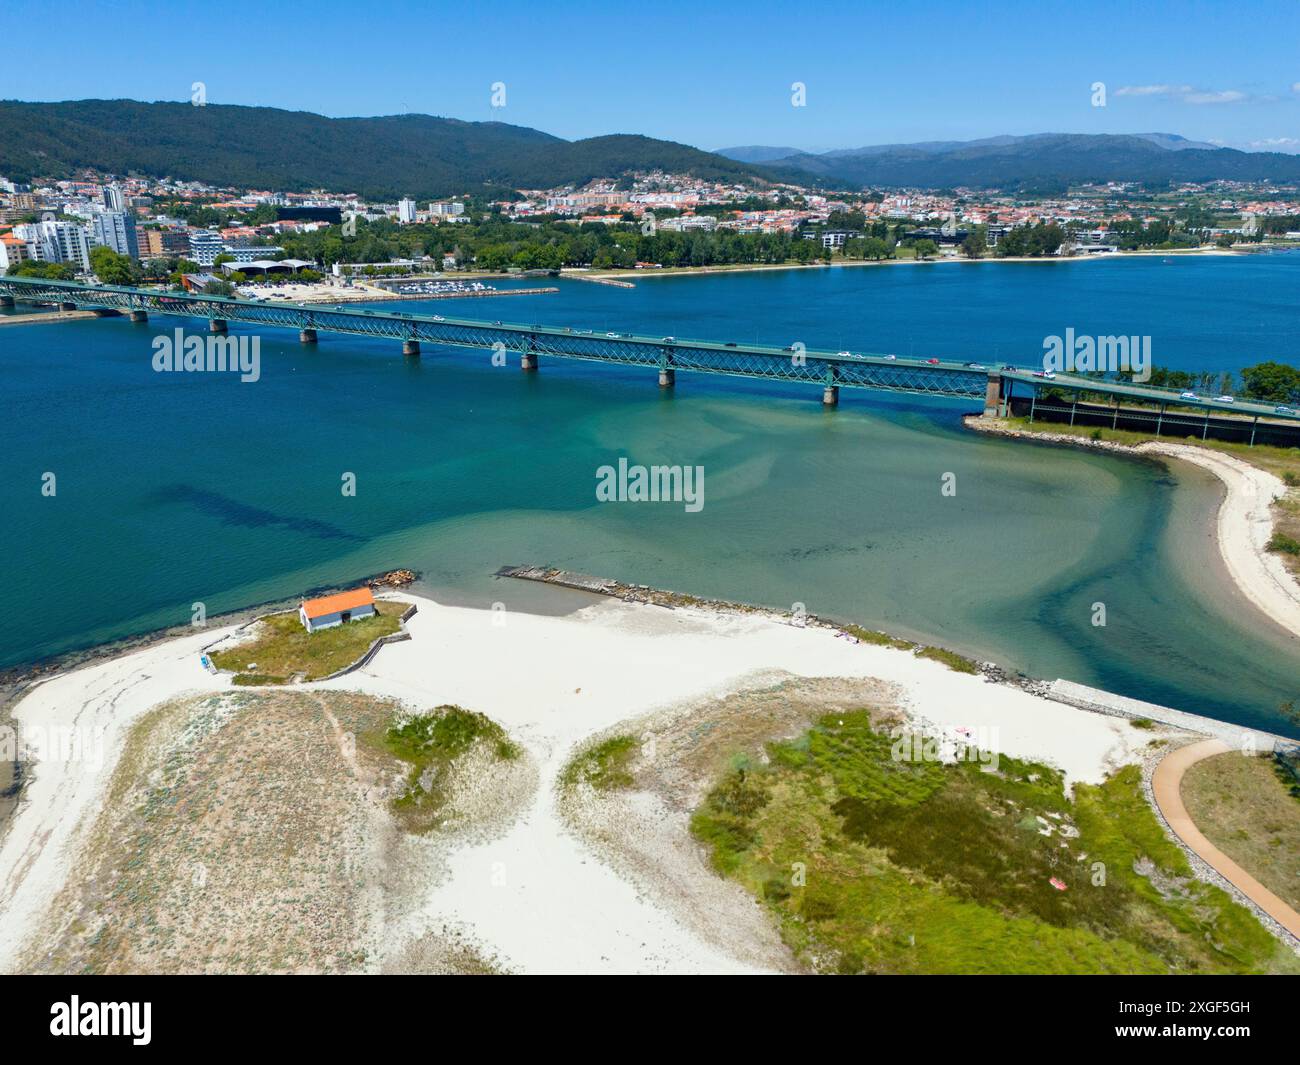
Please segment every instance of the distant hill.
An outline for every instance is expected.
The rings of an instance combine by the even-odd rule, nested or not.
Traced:
[[[819,153],[774,154],[784,149],[756,146],[723,150],[720,154],[742,151],[750,160],[759,158],[770,171],[783,174],[801,172],[829,185],[930,187],[968,186],[1009,188],[1114,181],[1166,182],[1223,179],[1288,182],[1300,181],[1300,157],[1276,153],[1248,153],[1193,141],[1171,134],[1151,133],[1127,135],[1049,134],[1001,136],[972,141],[943,141],[880,145]]]
[[[67,177],[83,167],[121,175],[165,176],[220,185],[300,191],[320,187],[377,198],[432,197],[469,192],[480,186],[548,187],[654,168],[724,180],[750,180],[762,175],[755,167],[684,145],[635,135],[610,135],[571,142],[530,128],[495,122],[468,122],[425,115],[333,119],[311,113],[270,108],[120,100],[86,100],[51,103],[0,101],[0,174],[22,181],[38,176]]]
[[[717,149],[716,154],[720,155],[732,160],[747,163],[763,163],[796,155],[802,154],[798,149],[787,147],[755,146],[739,146],[729,148]]]

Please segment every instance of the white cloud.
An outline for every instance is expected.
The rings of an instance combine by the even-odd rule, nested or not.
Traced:
[[[1184,101],[1191,104],[1213,104],[1242,102],[1247,99],[1247,94],[1236,90],[1223,90],[1225,91],[1197,92],[1188,94],[1183,97]]]
[[[1278,152],[1292,154],[1300,154],[1300,138],[1283,136],[1283,137],[1268,138],[1247,142],[1246,147],[1248,150]]]
[[[1252,98],[1247,93],[1237,90],[1202,90],[1186,85],[1154,84],[1149,85],[1122,86],[1115,92],[1115,96],[1149,97],[1162,97],[1179,100],[1192,105],[1225,104],[1243,102]]]
[[[1181,96],[1195,91],[1191,86],[1159,85],[1142,85],[1138,86],[1121,86],[1114,95],[1121,96]]]

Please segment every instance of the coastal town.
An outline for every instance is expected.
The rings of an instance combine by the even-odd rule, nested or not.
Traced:
[[[1137,251],[1254,250],[1300,244],[1300,188],[1229,181],[1186,184],[1153,194],[1136,182],[1074,187],[1066,196],[1031,198],[984,190],[865,190],[855,193],[829,193],[795,185],[735,184],[655,171],[552,189],[519,189],[510,199],[482,199],[467,195],[440,201],[374,202],[355,194],[221,188],[198,182],[85,173],[81,179],[22,183],[0,177],[0,274],[162,283],[221,294],[246,293],[269,281],[310,286],[281,295],[302,298],[386,298],[396,291],[380,279],[704,269],[747,264],[821,264],[914,259],[1093,256]]]

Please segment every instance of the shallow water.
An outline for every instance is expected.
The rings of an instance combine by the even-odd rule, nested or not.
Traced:
[[[115,319],[0,329],[7,415],[0,423],[0,557],[5,558],[0,666],[186,621],[200,601],[209,615],[401,565],[423,571],[423,590],[488,607],[535,609],[537,590],[490,576],[501,564],[539,562],[706,595],[810,610],[915,637],[1048,678],[1060,676],[1216,717],[1280,730],[1276,705],[1299,694],[1300,651],[1230,588],[1209,535],[1221,489],[1208,473],[1160,464],[980,437],[959,428],[969,404],[847,391],[838,412],[821,411],[817,389],[679,375],[675,395],[660,395],[653,373],[550,360],[536,376],[492,366],[488,353],[428,348],[421,360],[402,360],[395,343],[329,337],[310,349],[285,330],[262,334],[262,380],[152,372],[150,339],[179,322],[162,318],[140,327]],[[1195,367],[1224,354],[1218,338],[1241,334],[1228,364],[1258,361],[1250,342],[1296,351],[1288,316],[1300,256],[1247,259],[876,268],[646,280],[632,291],[569,281],[558,295],[401,304],[401,309],[713,337],[906,352],[905,331],[917,352],[1030,361],[1042,349],[1037,327],[1152,334],[1158,361]],[[623,456],[633,463],[704,466],[705,506],[695,514],[679,503],[596,503],[596,469]],[[1256,318],[1223,321],[1244,288]],[[1160,352],[1181,329],[1189,339],[1179,360]],[[41,475],[56,473],[57,495],[41,495]],[[344,473],[356,474],[356,496],[340,493]],[[955,474],[956,495],[941,494],[946,473]],[[1105,604],[1106,626],[1093,625],[1096,603]]]

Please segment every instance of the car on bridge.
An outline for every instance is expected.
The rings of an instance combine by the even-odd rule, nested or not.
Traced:
[[[1201,397],[1194,392],[1188,391],[1180,392],[1179,398],[1186,400],[1200,401],[1202,397]]]
[[[932,365],[938,365],[941,361],[937,358],[929,358],[925,360],[927,364]]]
[[[1293,415],[1297,412],[1292,408],[1285,405],[1279,405],[1275,407],[1275,414]]]
[[[1226,394],[1215,397],[1215,402],[1226,403],[1230,404],[1235,402],[1235,397]]]
[[[978,362],[967,362],[965,367],[976,370],[984,370],[988,367]]]
[[[897,361],[897,356],[893,354],[886,354],[881,357],[886,360],[893,361]]]

